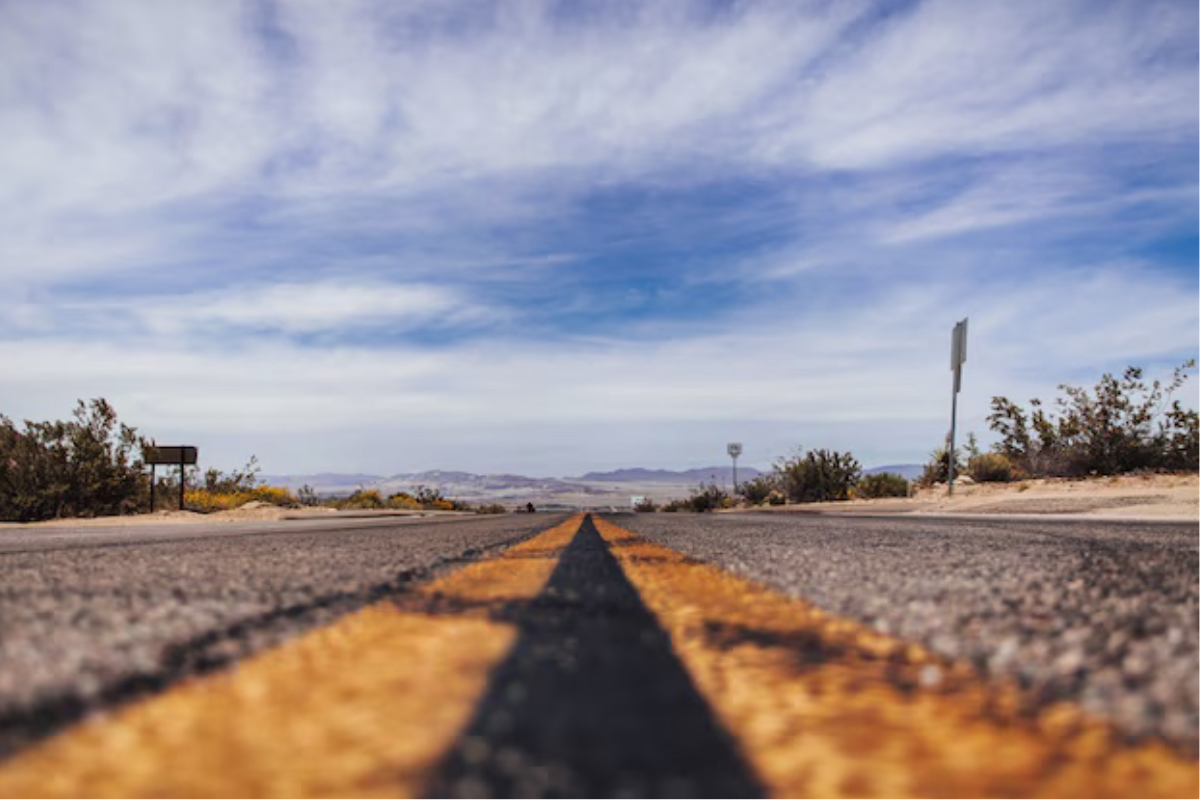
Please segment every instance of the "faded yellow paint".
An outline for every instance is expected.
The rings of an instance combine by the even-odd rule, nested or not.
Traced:
[[[1011,684],[984,681],[971,669],[769,589],[652,544],[604,520],[596,526],[645,602],[671,636],[675,648],[697,685],[773,795],[783,797],[969,796],[1076,797],[1196,797],[1200,790],[1196,762],[1157,742],[1127,744],[1106,724],[1063,702],[1041,710]]]
[[[579,526],[578,517],[507,550],[496,559],[475,563],[424,585],[400,603],[379,603],[246,661],[233,670],[185,682],[171,691],[85,722],[0,764],[0,797],[412,796],[420,793],[428,771],[451,746],[486,688],[489,670],[505,656],[515,637],[513,626],[488,620],[489,607],[507,600],[530,600],[542,590],[561,552]],[[437,613],[440,602],[456,608],[453,614]]]

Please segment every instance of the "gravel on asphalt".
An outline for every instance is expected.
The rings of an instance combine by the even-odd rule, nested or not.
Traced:
[[[0,757],[83,716],[90,711],[162,689],[182,678],[218,668],[402,589],[405,585],[518,542],[561,521],[561,515],[514,515],[431,522],[380,521],[346,526],[276,523],[205,532],[190,525],[188,531],[59,532],[40,541],[30,532],[5,532],[0,540]]]
[[[943,655],[972,662],[983,674],[1013,676],[1041,702],[1070,700],[1107,719],[1131,737],[1158,736],[1193,754],[1197,750],[1198,700],[1198,545],[1196,525],[1128,522],[866,518],[819,516],[640,514],[613,518],[620,525],[693,558],[716,564],[903,639],[919,642]]]

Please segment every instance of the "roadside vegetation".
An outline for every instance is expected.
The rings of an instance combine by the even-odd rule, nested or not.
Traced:
[[[1068,478],[1152,472],[1196,472],[1200,467],[1200,440],[1197,411],[1185,407],[1177,397],[1197,363],[1192,359],[1175,369],[1169,380],[1147,380],[1141,368],[1131,366],[1119,377],[1106,373],[1092,389],[1060,385],[1061,395],[1048,405],[1035,397],[1024,408],[1006,397],[993,397],[988,423],[997,440],[985,453],[972,435],[952,454],[946,445],[933,451],[917,486],[935,486],[946,482],[952,458],[956,474],[977,482],[1021,482],[1036,478]],[[102,398],[79,402],[68,421],[25,422],[21,428],[0,414],[0,521],[23,521],[145,513],[150,507],[150,475],[141,455],[149,442],[132,427],[120,422],[111,404]],[[771,471],[739,485],[735,494],[716,484],[700,485],[687,497],[658,505],[648,499],[635,509],[640,512],[707,512],[740,506],[757,506],[910,496],[913,488],[903,476],[884,473],[863,476],[859,461],[849,452],[801,449],[776,463]],[[322,498],[308,485],[295,492],[259,483],[257,461],[253,457],[244,468],[229,473],[188,467],[184,509],[204,513],[238,509],[255,502],[282,507],[325,506],[341,509],[472,511],[504,514],[505,508],[495,503],[476,509],[426,486],[384,497],[376,490],[363,488],[344,498]],[[164,511],[179,509],[178,472],[167,467],[155,482],[156,506]]]
[[[1006,397],[992,397],[989,426],[999,439],[988,452],[981,452],[973,435],[952,455],[946,446],[934,450],[919,482],[926,486],[947,482],[951,456],[957,473],[977,482],[1006,482],[1042,478],[1071,478],[1153,472],[1196,472],[1200,466],[1200,440],[1197,411],[1185,408],[1176,396],[1197,363],[1192,359],[1173,370],[1170,380],[1147,381],[1141,368],[1129,366],[1120,377],[1106,373],[1092,389],[1060,384],[1061,395],[1049,405],[1034,397],[1025,408]]]
[[[147,513],[150,508],[150,469],[142,459],[143,450],[151,443],[134,428],[120,422],[112,405],[102,398],[78,402],[69,421],[25,421],[21,428],[0,414],[0,521],[28,522],[60,518],[82,518]],[[385,499],[375,490],[360,490],[346,498],[321,498],[307,485],[294,494],[286,488],[266,485],[258,482],[259,465],[253,456],[245,467],[228,473],[189,467],[185,470],[184,510],[203,513],[233,510],[254,502],[279,507],[327,506],[339,509],[377,509],[463,511],[472,510],[467,504],[444,496],[439,490],[421,486],[412,494],[396,493]],[[180,510],[178,470],[169,467],[162,469],[155,483],[155,505],[157,510]],[[480,513],[504,513],[503,506],[492,505],[476,510]]]

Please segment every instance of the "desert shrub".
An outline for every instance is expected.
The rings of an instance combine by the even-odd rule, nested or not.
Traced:
[[[948,481],[950,461],[950,452],[948,447],[944,445],[931,452],[929,460],[924,466],[923,473],[917,480],[918,485],[925,486],[930,486],[936,483],[944,483]],[[964,459],[961,450],[956,450],[954,464],[956,476],[961,474]]]
[[[634,511],[640,513],[653,513],[657,510],[657,506],[651,498],[646,497],[632,507]]]
[[[149,483],[142,471],[141,450],[144,442],[134,429],[118,422],[116,412],[106,400],[99,398],[87,403],[79,401],[70,421],[25,422],[21,431],[6,417],[0,414],[0,520],[29,521],[71,516],[94,516],[130,513],[147,503]]]
[[[387,507],[400,510],[422,510],[424,506],[413,496],[405,492],[398,492],[389,496],[387,500]]]
[[[475,512],[479,514],[505,514],[509,512],[503,505],[494,503],[482,505],[475,509]]]
[[[1001,438],[995,449],[1021,471],[1032,476],[1116,475],[1141,470],[1197,470],[1198,462],[1197,412],[1183,408],[1178,400],[1169,403],[1171,396],[1183,386],[1196,361],[1190,360],[1174,370],[1172,378],[1165,386],[1159,379],[1147,384],[1141,368],[1129,366],[1120,378],[1105,373],[1093,389],[1062,385],[1052,411],[1045,408],[1039,399],[1031,399],[1029,412],[1005,397],[993,397],[988,423]]]
[[[778,490],[778,477],[773,474],[762,474],[751,480],[741,483],[739,488],[741,496],[749,503],[753,505],[760,505],[768,501],[772,491]]]
[[[672,499],[660,507],[660,512],[673,513],[681,511],[688,511],[692,510],[691,502],[687,499]]]
[[[286,488],[263,485],[240,491],[228,492],[218,492],[203,488],[185,492],[185,505],[187,510],[208,513],[239,508],[247,503],[257,501],[281,507],[297,507],[300,503]]]
[[[886,472],[882,472],[863,476],[856,485],[856,493],[857,497],[868,499],[891,497],[907,497],[909,493],[909,483],[904,477],[898,474]]]
[[[777,489],[773,489],[767,496],[767,503],[772,506],[779,506],[787,504],[787,497],[783,492]]]
[[[427,487],[423,485],[418,485],[415,489],[415,498],[417,502],[424,506],[431,506],[435,503],[446,499],[441,491],[435,487]]]
[[[967,464],[966,474],[977,482],[1011,482],[1016,475],[1013,465],[1006,456],[998,453],[981,453],[970,458]]]
[[[848,499],[861,474],[861,467],[852,454],[820,449],[798,454],[790,459],[781,460],[774,468],[781,488],[789,500],[801,503]]]
[[[334,506],[340,509],[360,509],[367,510],[384,508],[386,504],[378,491],[359,489],[347,497],[335,502]]]
[[[301,505],[311,507],[319,505],[321,501],[313,487],[305,483],[297,492],[296,496],[297,500]]]
[[[733,506],[733,500],[725,490],[714,484],[708,484],[694,489],[688,501],[691,510],[697,512],[708,512],[720,508],[728,508]]]

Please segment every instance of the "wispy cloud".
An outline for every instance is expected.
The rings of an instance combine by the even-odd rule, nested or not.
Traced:
[[[1196,7],[1176,2],[649,3],[459,2],[150,3],[131,2],[0,5],[0,274],[9,298],[0,311],[0,412],[37,417],[62,413],[76,396],[107,394],[138,423],[217,437],[219,458],[236,462],[254,430],[271,431],[271,451],[314,468],[367,466],[355,446],[389,425],[426,463],[465,467],[511,454],[489,424],[520,435],[548,471],[586,468],[589,451],[610,455],[613,425],[657,444],[630,450],[630,460],[681,463],[698,458],[687,443],[705,425],[758,430],[764,454],[830,430],[886,460],[918,459],[942,426],[945,336],[955,318],[972,315],[974,395],[963,406],[980,422],[989,393],[1023,395],[1133,360],[1159,364],[1196,353]],[[308,457],[286,446],[286,434],[330,433]]]

